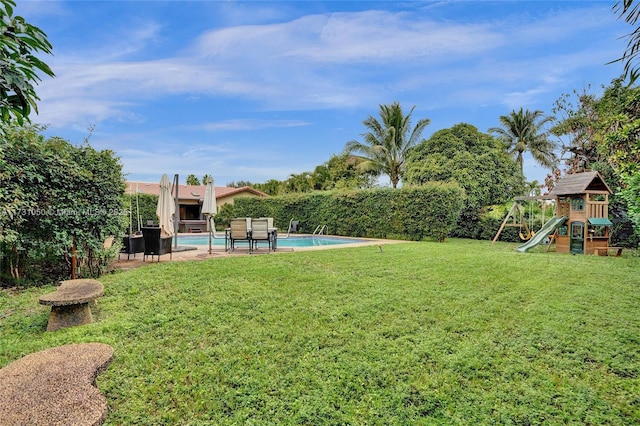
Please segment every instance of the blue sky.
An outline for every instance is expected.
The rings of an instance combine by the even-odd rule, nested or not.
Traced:
[[[379,105],[399,101],[407,113],[415,105],[413,119],[430,118],[424,137],[464,121],[484,132],[499,125],[498,117],[518,108],[539,109],[550,115],[554,102],[563,94],[589,87],[594,94],[622,73],[622,64],[605,65],[622,54],[627,41],[620,38],[632,29],[611,12],[612,1],[397,1],[393,2],[231,1],[17,1],[16,13],[44,30],[54,47],[54,57],[43,57],[57,75],[38,84],[39,112],[31,121],[49,126],[45,134],[81,143],[94,125],[90,143],[95,147],[112,149],[120,157],[128,180],[158,182],[162,174],[180,174],[182,184],[188,174],[213,175],[218,186],[233,181],[265,182],[270,179],[285,180],[290,174],[310,171],[344,149],[345,142],[359,138],[365,130],[361,122],[370,115],[378,116]],[[525,174],[529,180],[542,180],[547,173],[525,158]]]

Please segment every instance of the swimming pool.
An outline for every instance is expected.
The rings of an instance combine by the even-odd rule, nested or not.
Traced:
[[[327,236],[323,235],[321,236],[291,235],[287,238],[278,238],[277,243],[277,247],[309,247],[335,245],[345,245],[364,242],[365,240],[350,238]],[[196,246],[209,244],[209,237],[207,233],[202,235],[178,235],[178,245],[194,245]],[[212,238],[212,244],[216,246],[224,246],[225,242],[224,238]],[[244,243],[240,241],[235,243],[241,245]],[[248,243],[244,242],[245,246]]]

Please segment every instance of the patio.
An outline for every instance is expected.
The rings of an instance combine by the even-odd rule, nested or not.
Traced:
[[[182,246],[174,247],[172,253],[172,260],[169,260],[168,256],[162,256],[160,263],[175,261],[193,261],[232,256],[242,256],[250,254],[248,247],[244,246],[238,246],[235,251],[231,252],[224,251],[224,247],[215,247],[210,254],[207,245],[194,245],[190,246]],[[128,260],[126,255],[121,255],[120,259],[116,258],[110,265],[109,270],[127,270],[158,262],[143,262],[143,253],[138,253],[135,257],[131,255]],[[345,248],[345,246],[335,245],[289,248],[291,247],[280,247],[275,251],[270,251],[267,246],[261,245],[251,253],[251,255],[288,253],[296,251],[321,250],[340,248]],[[380,250],[383,245],[407,241],[385,240],[378,240],[372,239],[365,242],[349,245],[349,247],[368,246],[379,246],[375,249]],[[191,234],[177,234],[187,236]]]

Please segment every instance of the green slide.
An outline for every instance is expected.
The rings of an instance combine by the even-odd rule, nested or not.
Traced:
[[[522,253],[527,252],[534,247],[542,242],[546,237],[552,233],[568,219],[565,217],[555,217],[547,222],[530,240],[523,244],[517,247],[515,250]]]

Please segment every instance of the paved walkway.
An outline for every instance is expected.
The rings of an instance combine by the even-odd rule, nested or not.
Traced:
[[[194,249],[184,250],[184,247],[179,247],[177,251],[173,251],[171,258],[168,254],[160,256],[160,263],[175,261],[185,261],[204,260],[218,257],[231,256],[222,249],[214,249],[210,255],[207,246],[189,246]],[[152,262],[150,255],[143,263],[143,254],[139,253],[135,255],[130,255],[128,260],[126,254],[122,255],[110,264],[110,268],[116,270],[126,270],[156,263],[159,257],[155,255]],[[244,254],[248,254],[248,250],[244,250]],[[241,253],[236,251],[236,255]]]
[[[28,355],[0,369],[0,425],[33,425],[44,426],[62,425],[87,426],[102,425],[107,415],[107,401],[96,386],[96,377],[107,368],[113,358],[114,351],[111,346],[100,343],[83,343],[59,346]]]
[[[231,253],[226,252],[220,245],[213,246],[212,252],[209,254],[208,245],[194,245],[185,247],[178,246],[178,250],[174,249],[171,259],[168,254],[160,256],[160,262],[203,260],[228,256],[240,256],[249,255],[248,247],[239,247]],[[126,270],[152,264],[157,262],[158,257],[154,256],[155,261],[151,263],[151,258],[148,256],[146,262],[143,262],[143,254],[139,253],[134,257],[132,254],[127,261],[127,255],[120,255],[120,260],[116,259],[110,266],[113,270]],[[345,245],[334,245],[303,247],[280,247],[275,251],[270,251],[265,245],[261,245],[258,249],[253,251],[253,255],[269,254],[270,255],[303,251],[345,248]],[[348,245],[349,247],[364,246],[377,246],[381,250],[383,245],[403,242],[407,241],[366,239],[366,241]]]

